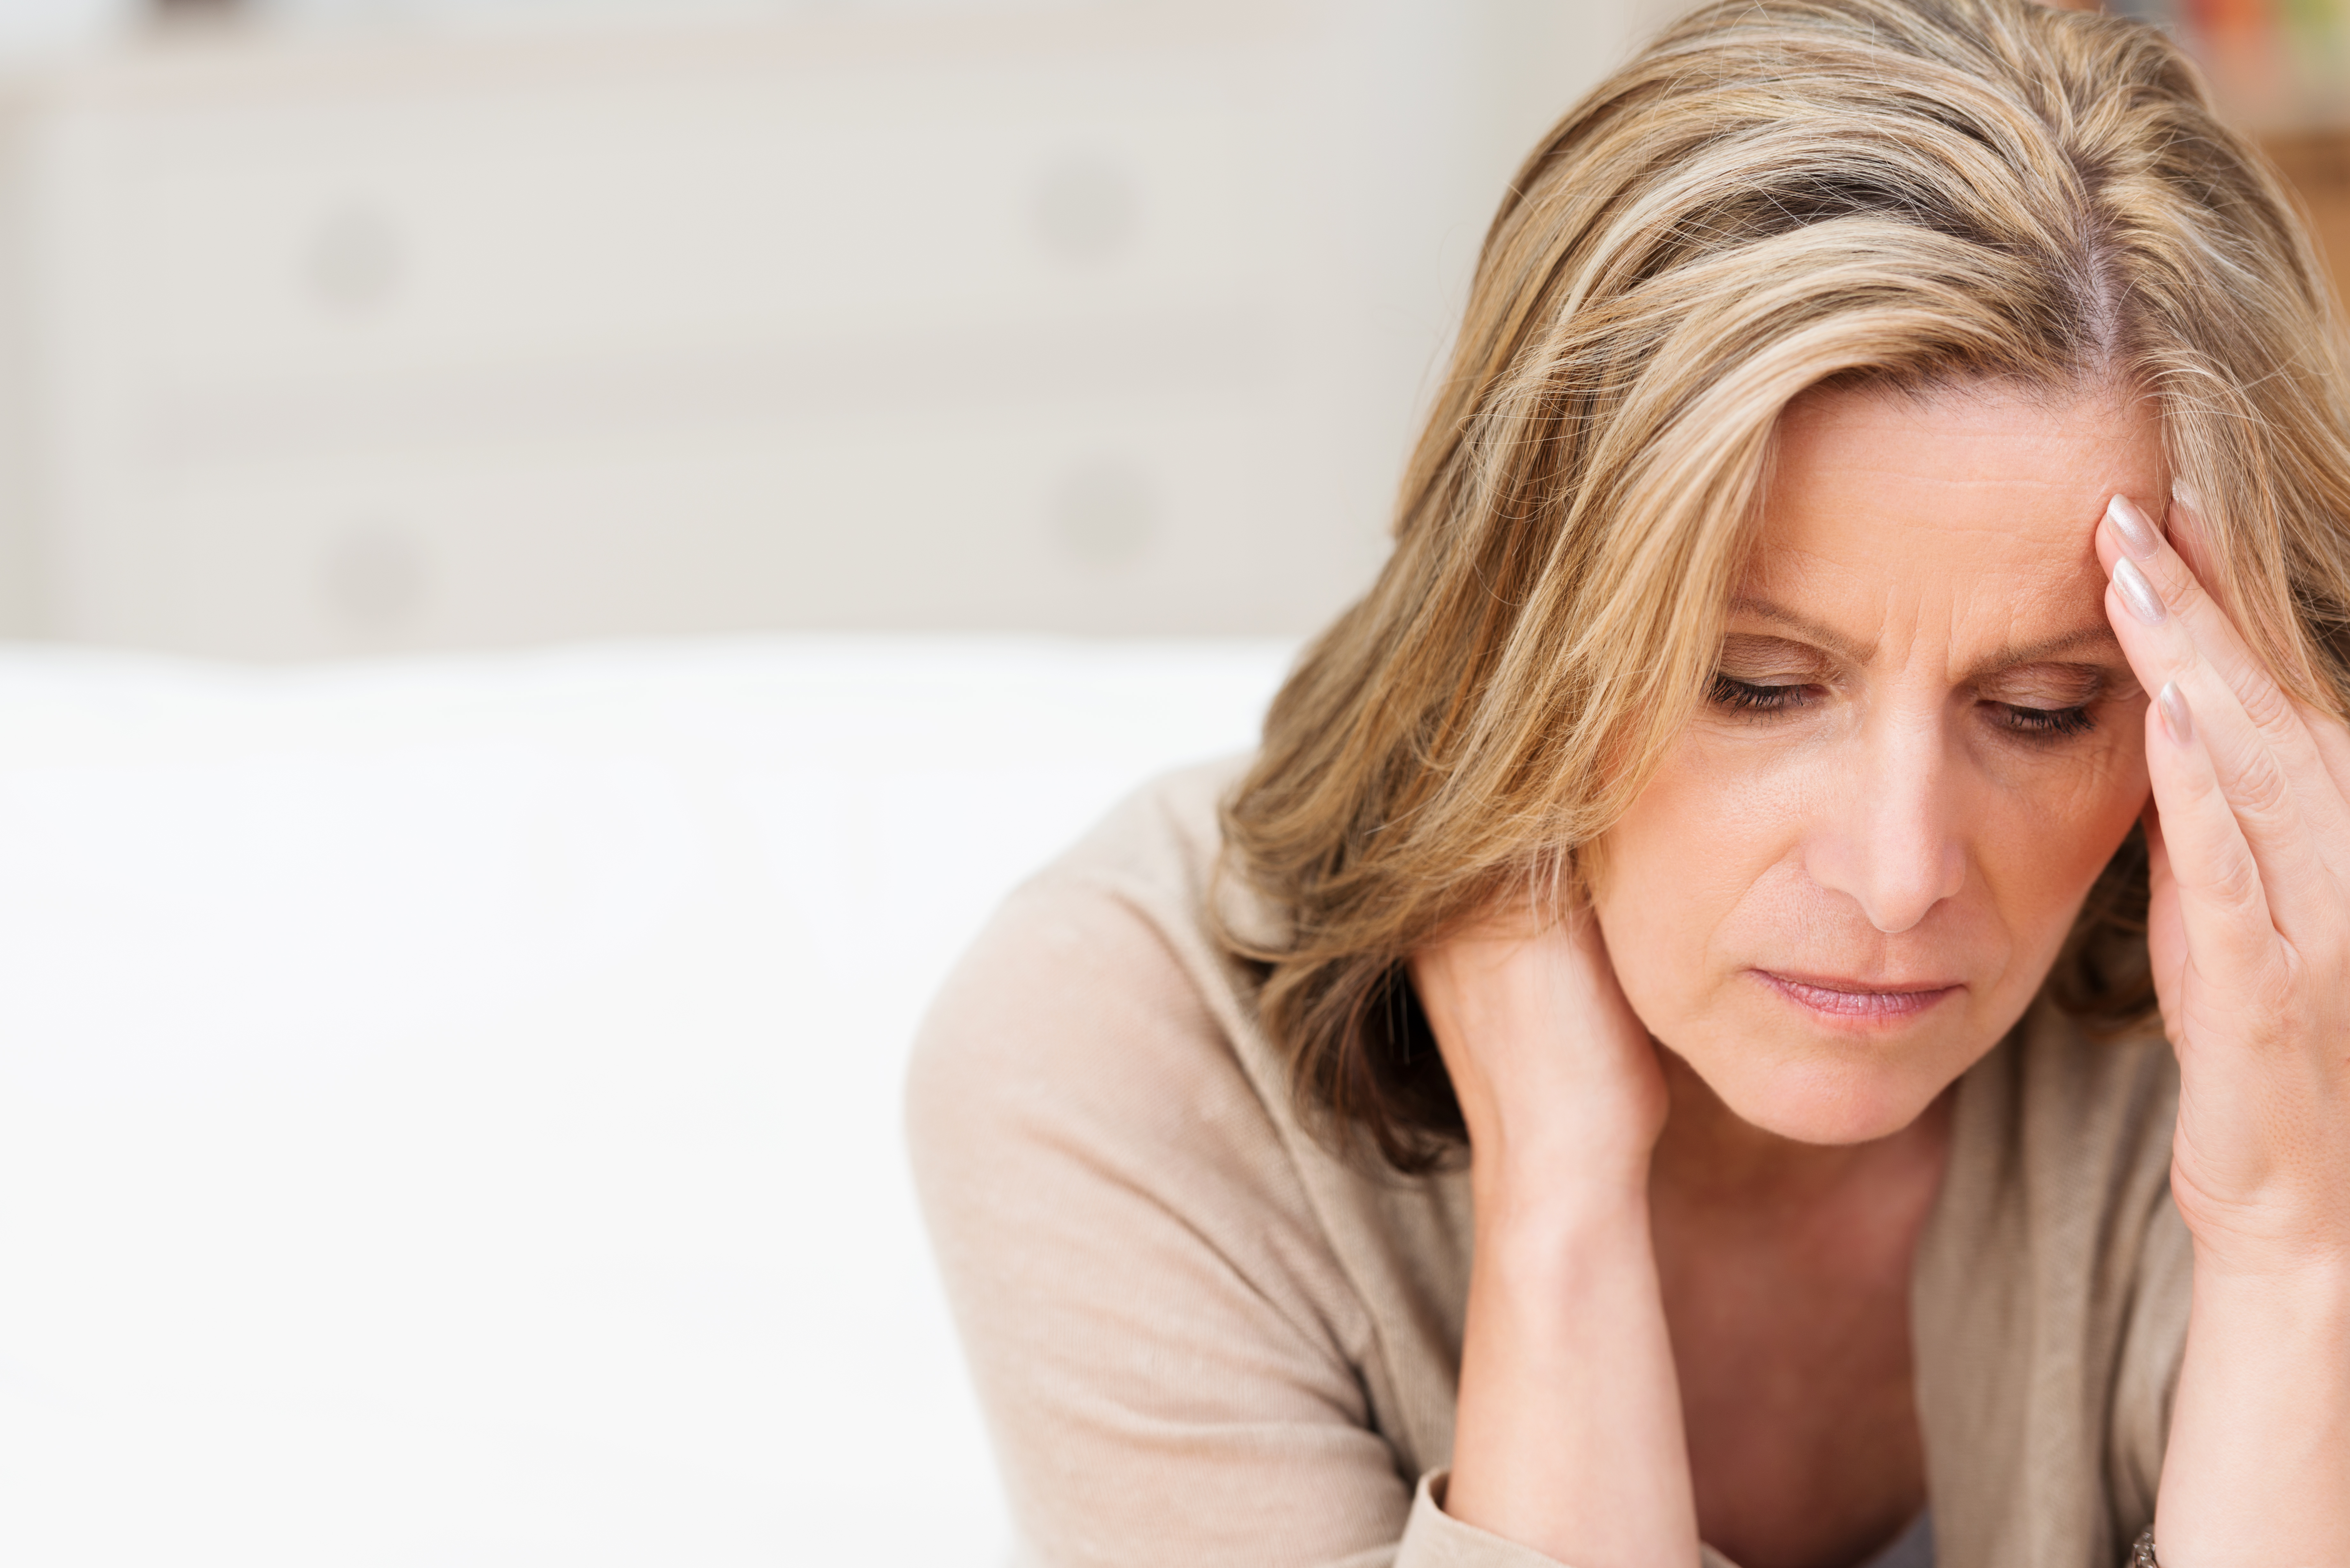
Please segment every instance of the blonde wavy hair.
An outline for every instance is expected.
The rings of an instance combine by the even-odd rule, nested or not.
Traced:
[[[1618,818],[1707,688],[1778,416],[1799,393],[1827,383],[1880,381],[1919,390],[1981,379],[2064,396],[2107,385],[2132,389],[2158,410],[2173,472],[2206,497],[2216,591],[2291,691],[2338,711],[2350,690],[2350,434],[2334,302],[2304,224],[2272,166],[2217,118],[2190,61],[2150,26],[2013,0],[1725,0],[1677,24],[1572,110],[1523,163],[1487,235],[1454,355],[1403,483],[1391,556],[1374,587],[1312,646],[1272,707],[1260,755],[1224,808],[1225,872],[1254,891],[1280,930],[1224,939],[1261,976],[1260,1015],[1288,1057],[1298,1099],[1404,1170],[1428,1168],[1460,1142],[1459,1111],[1401,968],[1407,955],[1519,884],[1572,898],[1584,851]],[[2143,844],[2135,835],[2088,899],[2049,985],[2079,1015],[2115,1027],[2145,1016]]]

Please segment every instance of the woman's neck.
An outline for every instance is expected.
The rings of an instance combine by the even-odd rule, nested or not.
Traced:
[[[1790,1139],[1745,1121],[1686,1063],[1668,1049],[1659,1049],[1669,1094],[1669,1115],[1651,1158],[1651,1191],[1677,1204],[1701,1209],[1779,1208],[1825,1197],[1858,1177],[1877,1173],[1888,1159],[1903,1164],[1921,1158],[1939,1164],[1946,1147],[1950,1091],[1940,1096],[1911,1125],[1885,1138],[1855,1145],[1815,1145]]]
[[[1785,1565],[1857,1562],[1898,1533],[1927,1501],[1923,1442],[1916,1409],[1908,1293],[1917,1251],[1943,1179],[1952,1095],[1947,1092],[1908,1127],[1887,1137],[1846,1147],[1802,1144],[1746,1123],[1679,1058],[1664,1054],[1669,1111],[1651,1163],[1650,1226],[1701,1535],[1742,1563]]]

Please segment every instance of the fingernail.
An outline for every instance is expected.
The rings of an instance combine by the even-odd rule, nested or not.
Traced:
[[[2166,611],[2159,596],[2133,562],[2126,558],[2117,562],[2111,580],[2134,617],[2147,626],[2158,625],[2165,618]]]
[[[2189,511],[2201,515],[2203,511],[2201,500],[2198,491],[2183,480],[2174,480],[2171,489],[2172,500]]]
[[[2116,495],[2109,502],[2106,515],[2124,548],[2131,556],[2140,560],[2151,559],[2159,548],[2160,539],[2151,522],[2145,514],[2125,496]]]
[[[2193,732],[2191,715],[2185,699],[2174,682],[2167,682],[2158,694],[2158,706],[2166,731],[2174,743],[2182,747],[2189,744]]]

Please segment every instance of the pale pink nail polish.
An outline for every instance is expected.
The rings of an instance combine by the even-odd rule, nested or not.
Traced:
[[[2147,515],[2125,496],[2116,495],[2111,500],[2106,510],[2107,519],[2126,553],[2139,560],[2150,559],[2158,552],[2160,537]]]
[[[2175,744],[2184,747],[2190,742],[2193,733],[2191,714],[2184,696],[2174,682],[2167,682],[2158,695],[2157,704],[2166,731]]]
[[[2146,626],[2160,625],[2167,612],[2159,596],[2147,578],[2132,561],[2126,558],[2117,562],[2111,580],[2132,615]]]

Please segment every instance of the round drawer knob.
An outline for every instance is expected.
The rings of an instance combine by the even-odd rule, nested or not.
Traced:
[[[1064,557],[1083,567],[1102,571],[1129,566],[1149,555],[1160,529],[1160,505],[1155,484],[1140,465],[1121,459],[1091,462],[1069,473],[1053,496],[1048,512],[1048,528],[1054,544]]]
[[[398,294],[407,270],[406,250],[398,229],[383,214],[364,206],[351,206],[330,213],[316,229],[305,261],[304,273],[314,296],[327,307],[343,314],[363,314],[384,306]]]
[[[431,586],[426,555],[419,544],[402,530],[368,524],[349,530],[331,542],[321,564],[321,588],[328,606],[337,620],[354,629],[371,632],[393,631],[413,621],[422,609]]]
[[[1113,164],[1091,158],[1071,158],[1049,169],[1037,185],[1031,214],[1036,235],[1045,251],[1066,263],[1097,265],[1114,259],[1128,247],[1138,224],[1139,205],[1134,185],[1125,171]]]

